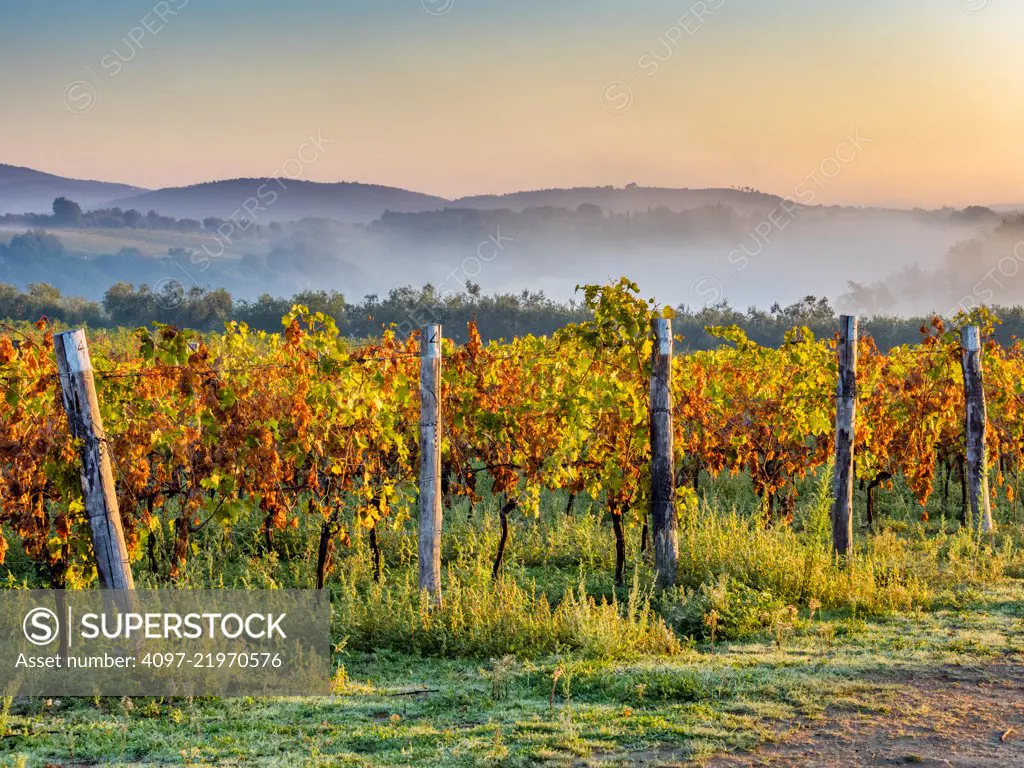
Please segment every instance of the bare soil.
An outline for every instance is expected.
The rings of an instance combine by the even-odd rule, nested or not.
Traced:
[[[878,678],[880,693],[873,712],[832,709],[821,719],[801,723],[779,732],[779,742],[762,746],[752,753],[723,755],[704,763],[709,768],[743,768],[793,766],[820,766],[824,768],[899,765],[945,766],[976,768],[1024,766],[1024,667],[1013,663],[971,667],[943,666],[924,677]]]

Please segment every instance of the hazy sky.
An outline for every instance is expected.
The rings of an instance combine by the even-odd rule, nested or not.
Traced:
[[[216,178],[271,175],[317,132],[332,143],[306,152],[301,177],[321,181],[355,180],[400,186],[448,196],[543,187],[597,185],[750,186],[789,196],[814,169],[824,169],[817,202],[923,204],[1024,203],[1024,3],[1019,0],[447,0],[8,0],[0,2],[0,161],[67,175],[153,186],[179,185]],[[858,131],[865,140],[847,163],[830,162],[842,140]]]

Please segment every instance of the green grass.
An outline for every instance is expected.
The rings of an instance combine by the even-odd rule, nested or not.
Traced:
[[[869,620],[827,616],[802,625],[780,649],[771,639],[719,646],[713,656],[703,647],[668,657],[643,657],[627,660],[587,659],[567,652],[532,661],[435,659],[389,651],[373,653],[346,651],[340,655],[336,694],[328,698],[252,700],[18,700],[3,724],[4,765],[36,765],[104,761],[117,765],[159,764],[196,765],[309,766],[474,765],[528,765],[545,759],[555,765],[572,765],[581,757],[615,765],[614,758],[648,752],[678,759],[699,757],[721,749],[748,748],[772,736],[779,721],[821,717],[827,705],[854,711],[884,711],[888,684],[877,677],[899,673],[922,675],[939,665],[1024,659],[1024,604],[1019,586],[1009,585],[975,595],[967,607]]]
[[[820,718],[829,707],[854,712],[883,710],[896,680],[930,674],[943,666],[1024,662],[1024,598],[1021,529],[1000,509],[1000,535],[991,543],[977,541],[934,507],[924,525],[896,487],[883,498],[884,528],[874,536],[861,538],[851,568],[839,568],[828,553],[826,478],[808,480],[793,525],[764,525],[740,479],[723,478],[704,489],[705,500],[681,503],[679,590],[654,595],[649,564],[638,550],[639,529],[631,529],[627,586],[614,587],[611,526],[582,499],[569,519],[558,494],[546,499],[539,519],[514,518],[503,578],[492,584],[488,568],[497,541],[496,500],[488,497],[471,512],[463,501],[445,512],[445,608],[430,612],[415,587],[414,526],[381,533],[385,578],[376,584],[365,537],[338,551],[330,582],[333,606],[334,696],[304,699],[16,699],[0,712],[0,765],[193,765],[286,766],[511,765],[696,761],[721,749],[748,749],[801,719]],[[204,530],[186,576],[186,586],[304,587],[312,584],[317,530],[313,523],[279,535],[273,556],[260,554],[260,535],[255,518],[229,532]],[[30,578],[25,563],[12,552],[8,564],[19,578]],[[157,583],[140,561],[135,567],[140,587]]]

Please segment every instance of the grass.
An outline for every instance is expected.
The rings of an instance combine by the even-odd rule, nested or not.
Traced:
[[[868,675],[925,675],[938,665],[983,663],[997,659],[1024,661],[1024,612],[1019,587],[1004,586],[975,596],[968,607],[871,620],[827,616],[801,627],[781,649],[771,639],[720,646],[714,656],[698,648],[669,657],[644,657],[627,660],[588,659],[566,652],[535,661],[439,659],[394,652],[343,652],[335,696],[315,699],[225,700],[16,700],[4,727],[5,765],[35,765],[80,763],[287,766],[484,765],[575,764],[580,757],[614,765],[616,758],[646,752],[676,759],[697,758],[721,749],[747,748],[773,736],[776,723],[823,716],[826,706],[855,711],[884,711],[886,682],[863,682]]]
[[[991,545],[978,541],[933,507],[929,524],[921,523],[897,486],[883,498],[884,528],[869,538],[861,537],[851,569],[837,568],[827,546],[827,478],[809,479],[792,526],[765,526],[739,479],[721,478],[681,504],[679,589],[661,596],[652,593],[650,568],[638,551],[639,531],[630,530],[630,570],[625,588],[614,588],[609,522],[580,499],[573,517],[564,516],[564,498],[549,497],[538,519],[514,519],[503,578],[492,584],[488,569],[497,539],[496,499],[488,499],[471,512],[463,502],[445,512],[445,610],[428,612],[415,587],[413,525],[381,533],[385,578],[376,584],[366,540],[357,536],[350,548],[338,551],[330,582],[336,655],[333,696],[301,699],[16,699],[0,711],[0,765],[235,765],[239,766],[560,765],[697,761],[721,749],[748,749],[799,720],[821,718],[827,710],[881,712],[896,681],[933,673],[944,666],[1024,662],[1024,600],[1021,531],[1001,509],[1000,537]],[[258,555],[260,534],[254,521],[228,532],[204,531],[186,577],[189,586],[307,586],[312,582],[317,530],[313,524],[279,535],[274,556]],[[138,584],[154,583],[153,576],[136,564]],[[11,569],[25,569],[12,552]]]
[[[118,230],[61,228],[47,231],[59,238],[66,249],[72,252],[90,255],[118,254],[123,248],[134,248],[145,256],[162,257],[172,248],[198,249],[205,245],[214,252],[220,252],[213,234],[208,232],[178,232],[158,230],[126,229]],[[32,227],[24,225],[0,227],[0,244],[8,244],[13,237],[23,233]],[[241,258],[242,254],[239,249],[229,250],[224,255],[229,258]]]

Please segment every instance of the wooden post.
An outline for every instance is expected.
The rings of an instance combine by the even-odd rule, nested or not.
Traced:
[[[856,409],[857,350],[858,344],[858,318],[844,315],[840,317],[840,326],[838,348],[838,375],[836,407],[834,478],[834,497],[831,517],[834,551],[842,557],[847,557],[852,553],[853,541],[853,504],[854,448]]]
[[[82,441],[81,454],[81,482],[86,513],[88,518],[101,589],[135,590],[115,488],[109,449],[106,443],[85,332],[78,329],[54,335],[54,345],[62,392],[62,398],[72,436]]]
[[[654,545],[656,583],[660,589],[675,585],[678,558],[677,521],[674,504],[675,495],[673,443],[671,371],[673,351],[671,320],[657,317],[651,322],[655,341],[653,348],[650,387],[651,504],[651,527]]]
[[[441,456],[441,419],[440,406],[442,329],[439,324],[428,324],[421,329],[421,362],[420,381],[421,403],[420,434],[419,523],[418,555],[419,559],[419,588],[429,593],[437,604],[441,604],[441,537],[442,529]]]
[[[961,330],[962,362],[966,410],[966,484],[971,520],[975,530],[984,533],[992,533],[993,525],[989,496],[986,441],[987,419],[986,405],[983,384],[980,331],[977,326],[969,326]]]

